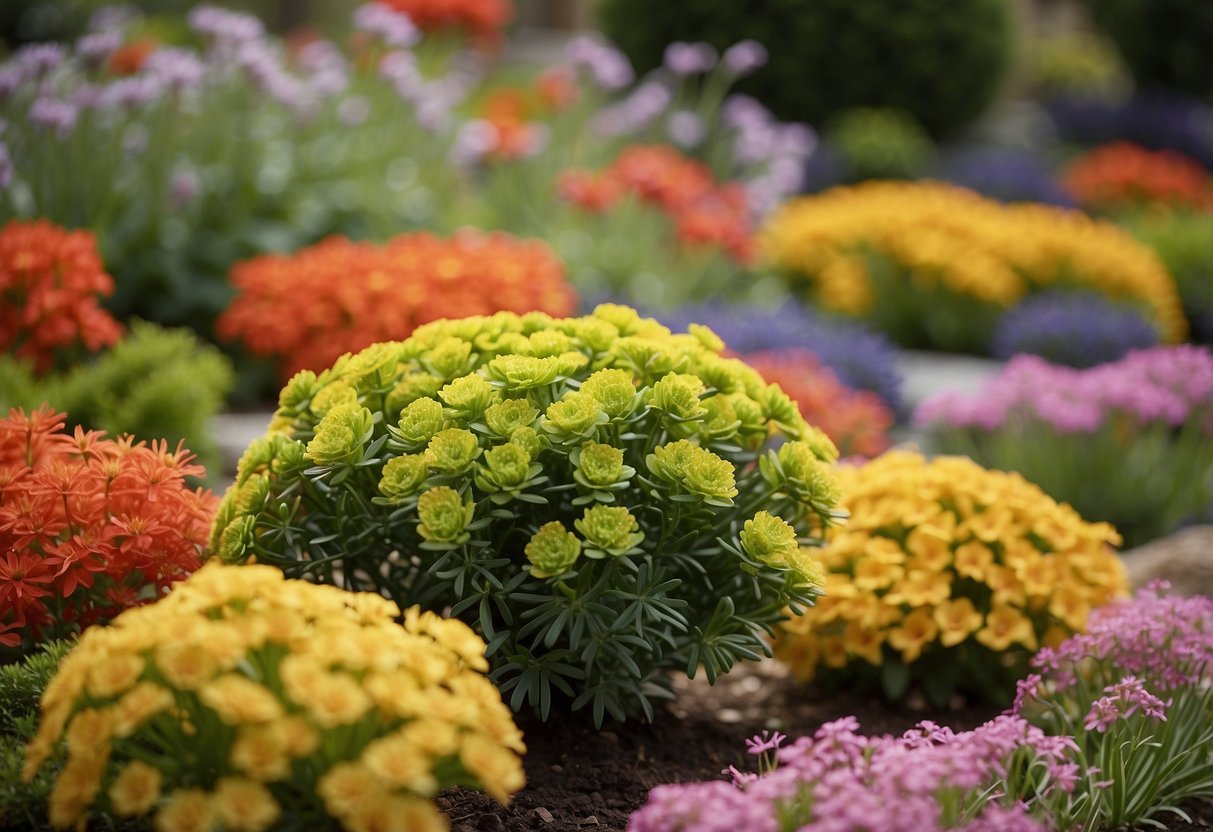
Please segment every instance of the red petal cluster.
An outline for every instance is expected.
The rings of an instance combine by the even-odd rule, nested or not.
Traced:
[[[544,242],[469,230],[445,240],[428,233],[401,234],[381,246],[334,237],[291,255],[263,255],[235,265],[231,279],[240,292],[216,325],[221,337],[241,339],[252,354],[280,357],[284,379],[303,369],[322,370],[345,352],[356,352],[376,342],[405,339],[420,324],[443,318],[459,318],[505,311],[520,313],[541,311],[561,318],[574,312],[576,297],[565,279],[564,268]]]
[[[99,433],[76,428],[73,435],[64,430],[65,416],[44,407],[29,415],[14,409],[0,423],[0,646],[24,648],[44,639],[69,636],[128,607],[153,601],[198,567],[217,501],[210,491],[187,489],[185,477],[205,474],[185,449],[170,450],[164,441],[147,444],[126,436],[111,441]]]
[[[508,0],[378,0],[382,4],[407,15],[417,27],[427,32],[453,29],[462,30],[479,40],[495,41],[500,38],[501,30],[514,16],[513,4]]]
[[[829,369],[822,366],[811,351],[800,349],[763,351],[749,354],[742,358],[761,374],[768,383],[778,384],[791,399],[798,403],[802,416],[811,424],[821,429],[835,442],[843,456],[876,457],[891,446],[886,432],[894,423],[893,415],[877,394],[866,390],[854,390],[841,383]]]
[[[98,305],[98,295],[113,294],[113,279],[105,272],[92,232],[66,230],[46,221],[28,222],[11,221],[0,230],[0,347],[19,357],[30,359],[38,372],[45,372],[54,365],[55,350],[82,343],[87,350],[94,351],[117,341],[122,333],[121,325]]]
[[[687,245],[715,245],[724,249],[739,262],[748,263],[753,255],[753,237],[744,189],[736,182],[718,184],[707,165],[687,158],[672,147],[664,145],[639,145],[625,149],[611,166],[597,174],[576,169],[563,172],[557,183],[559,196],[586,210],[597,212],[608,210],[624,196],[629,194],[657,207],[674,221],[679,241]]]
[[[1071,164],[1064,175],[1064,184],[1084,207],[1112,209],[1150,203],[1161,203],[1173,206],[1208,210],[1213,208],[1213,180],[1200,164],[1172,151],[1151,151],[1129,142],[1116,142],[1093,149]]]

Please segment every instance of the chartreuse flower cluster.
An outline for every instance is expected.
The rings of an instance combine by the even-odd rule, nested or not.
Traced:
[[[212,562],[156,604],[123,612],[110,627],[88,629],[63,663],[43,695],[41,727],[28,748],[24,779],[30,780],[63,742],[68,754],[49,798],[49,819],[55,828],[81,826],[96,812],[119,818],[152,818],[158,830],[245,830],[330,828],[334,820],[346,830],[446,830],[449,823],[429,799],[441,788],[455,784],[483,788],[503,803],[523,785],[522,739],[496,689],[479,671],[486,669],[483,643],[464,624],[410,608],[398,624],[399,607],[382,597],[287,579],[269,566],[231,567]]]
[[[830,533],[820,556],[827,570],[824,600],[783,626],[774,652],[802,679],[820,678],[826,685],[879,686],[890,699],[901,698],[916,682],[930,700],[945,704],[958,690],[1008,702],[1032,652],[1082,630],[1091,611],[1125,592],[1124,570],[1110,545],[1120,540],[1109,524],[1084,522],[1068,505],[1057,503],[1019,475],[987,470],[962,457],[940,457],[929,461],[912,452],[890,452],[860,467],[839,469],[844,505],[852,514],[847,525]]]
[[[1116,226],[1075,212],[1038,204],[1005,205],[949,184],[872,182],[786,203],[767,224],[760,243],[769,259],[795,283],[807,286],[812,298],[831,310],[866,318],[904,345],[979,352],[988,352],[990,333],[999,314],[1029,293],[1046,288],[1088,288],[1143,308],[1166,341],[1180,341],[1188,330],[1175,284],[1155,255]]]
[[[316,580],[381,591],[399,603],[450,611],[484,634],[493,675],[517,709],[528,703],[548,714],[555,695],[574,708],[591,707],[596,721],[640,711],[651,717],[653,697],[669,696],[664,670],[705,671],[709,679],[767,651],[766,633],[784,614],[811,604],[821,579],[817,564],[805,551],[833,519],[837,492],[829,465],[838,453],[825,435],[806,423],[789,397],[739,360],[722,357],[721,341],[701,326],[679,335],[627,307],[602,304],[588,317],[566,319],[508,313],[426,324],[404,342],[378,344],[319,374],[300,373],[284,389],[269,434],[249,447],[215,521],[211,549],[226,563],[255,559]]]

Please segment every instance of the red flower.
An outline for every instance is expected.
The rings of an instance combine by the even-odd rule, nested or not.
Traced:
[[[142,37],[127,43],[111,53],[106,63],[106,70],[113,75],[126,76],[137,74],[143,67],[147,59],[158,47],[158,42],[152,37]]]
[[[502,28],[513,18],[514,10],[510,0],[378,0],[382,4],[407,15],[416,26],[426,32],[450,30],[461,30],[482,43],[492,44],[500,40]]]
[[[98,306],[98,295],[110,295],[113,290],[113,279],[105,272],[92,233],[84,231],[67,231],[44,221],[30,223],[14,221],[0,229],[0,347],[19,357],[30,359],[38,372],[46,372],[53,364],[56,350],[80,343],[91,352],[118,341],[121,334],[120,324]]]
[[[516,239],[506,234],[465,231],[445,240],[427,233],[403,234],[380,246],[334,237],[291,255],[265,255],[235,265],[231,280],[241,292],[219,319],[217,329],[224,338],[240,338],[253,354],[280,356],[284,379],[303,369],[320,371],[345,352],[357,352],[375,342],[406,339],[418,325],[442,318],[458,318],[504,311],[522,313],[539,310],[558,317],[572,313],[577,298],[565,280],[563,266],[543,242]]]
[[[669,145],[632,146],[624,150],[612,165],[598,174],[580,170],[565,171],[558,179],[557,190],[560,197],[588,211],[598,213],[613,207],[624,194],[631,194],[658,208],[672,220],[678,241],[687,246],[718,246],[739,262],[748,263],[753,254],[753,237],[744,190],[736,183],[718,184],[707,165],[686,158]]]
[[[1064,184],[1084,206],[1106,209],[1149,203],[1163,203],[1173,206],[1208,210],[1213,208],[1213,180],[1200,164],[1172,151],[1151,151],[1128,142],[1117,142],[1096,148],[1072,163],[1065,173]]]
[[[149,446],[125,436],[115,442],[77,428],[73,437],[63,432],[64,416],[45,408],[29,415],[16,409],[0,422],[0,646],[26,648],[43,639],[73,635],[88,624],[111,617],[123,608],[114,600],[124,598],[153,599],[198,567],[216,502],[211,492],[187,490],[185,478],[205,473],[182,448],[170,454],[163,442]]]
[[[842,384],[830,370],[821,366],[814,354],[801,348],[758,352],[743,356],[744,360],[760,373],[767,382],[777,384],[799,405],[801,414],[808,422],[824,431],[836,444],[844,457],[853,455],[872,458],[887,450],[890,444],[887,432],[894,422],[892,414],[876,394],[869,391],[856,391]]]

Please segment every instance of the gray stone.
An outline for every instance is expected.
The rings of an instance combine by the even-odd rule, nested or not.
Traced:
[[[1171,582],[1174,593],[1189,596],[1200,594],[1213,596],[1213,525],[1200,525],[1186,528],[1167,536],[1127,551],[1123,553],[1130,583],[1134,590],[1157,578]]]

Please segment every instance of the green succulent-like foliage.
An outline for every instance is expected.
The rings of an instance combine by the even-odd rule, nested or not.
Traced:
[[[1137,83],[1143,86],[1170,89],[1201,97],[1213,97],[1213,5],[1207,0],[1086,0],[1095,23],[1113,41]]]
[[[213,555],[234,563],[254,558],[297,576],[385,593],[404,606],[416,603],[463,618],[484,634],[494,675],[515,708],[537,706],[546,718],[554,700],[592,710],[595,719],[653,713],[652,701],[670,695],[665,670],[704,671],[710,679],[768,651],[765,636],[786,611],[811,604],[820,584],[816,562],[801,546],[817,544],[838,500],[830,466],[838,454],[828,438],[805,422],[788,397],[739,360],[723,357],[721,340],[701,326],[679,335],[625,307],[604,305],[585,318],[503,314],[423,325],[407,341],[375,345],[319,374],[302,372],[285,387],[269,433],[249,447],[215,520]]]
[[[855,107],[892,107],[908,112],[937,137],[954,133],[982,114],[996,96],[1012,60],[1014,25],[1009,0],[720,0],[656,3],[645,0],[599,0],[599,16],[603,27],[641,71],[660,64],[665,46],[673,41],[706,41],[721,50],[746,37],[764,43],[769,53],[769,63],[737,87],[761,100],[781,118],[823,125],[839,111]]]
[[[187,329],[167,329],[139,320],[132,322],[129,334],[112,348],[66,372],[36,377],[29,366],[8,357],[0,358],[0,412],[12,407],[35,408],[45,401],[58,410],[67,413],[71,423],[105,431],[113,437],[127,433],[140,437],[165,439],[173,446],[183,439],[206,467],[213,468],[219,460],[211,434],[210,420],[218,412],[235,380],[229,360],[217,349],[202,342]]]

